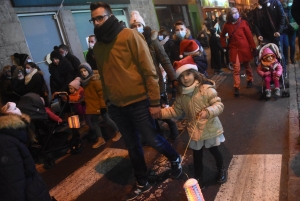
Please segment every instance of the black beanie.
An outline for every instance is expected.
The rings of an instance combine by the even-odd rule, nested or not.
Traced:
[[[14,56],[16,58],[19,60],[19,65],[22,65],[23,66],[26,60],[29,55],[27,54],[21,54],[15,53]]]
[[[54,50],[54,51],[51,52],[50,57],[51,61],[54,57],[55,58],[60,60],[62,57],[62,56],[59,52]]]

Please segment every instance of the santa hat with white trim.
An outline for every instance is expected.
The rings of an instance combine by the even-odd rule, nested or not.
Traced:
[[[183,58],[183,55],[190,55],[198,51],[199,51],[199,47],[197,43],[193,40],[185,39],[180,42],[180,53],[179,57],[182,58]]]
[[[176,78],[178,78],[182,72],[187,71],[185,70],[193,69],[197,71],[198,71],[198,70],[197,66],[192,57],[193,56],[188,56],[183,59],[179,61],[175,61],[173,65],[174,68],[176,73]]]

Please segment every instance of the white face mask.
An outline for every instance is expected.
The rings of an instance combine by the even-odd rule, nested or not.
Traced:
[[[158,38],[160,41],[163,40],[163,35],[159,35]]]
[[[181,39],[183,39],[186,34],[186,31],[176,31],[176,36],[180,38]]]
[[[31,70],[30,69],[26,69],[26,73],[29,74],[30,74]]]
[[[93,43],[89,43],[89,48],[92,49],[93,49],[94,45]]]
[[[27,62],[32,62],[32,60],[31,59],[27,59]]]
[[[143,33],[144,32],[144,28],[142,27],[137,27],[137,31],[140,33]]]

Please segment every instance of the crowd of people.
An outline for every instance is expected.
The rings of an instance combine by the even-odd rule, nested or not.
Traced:
[[[61,123],[63,120],[51,111],[51,101],[61,92],[66,92],[75,112],[85,121],[89,128],[87,139],[93,142],[93,148],[98,148],[106,143],[99,125],[99,117],[115,132],[112,141],[117,141],[122,138],[128,150],[136,181],[136,184],[125,199],[130,200],[149,190],[151,186],[148,181],[148,172],[143,151],[142,145],[147,144],[170,160],[171,168],[170,178],[179,178],[182,172],[182,158],[169,141],[160,134],[159,121],[167,122],[170,130],[170,140],[174,141],[178,136],[178,129],[174,119],[184,115],[188,122],[187,130],[190,138],[189,146],[193,151],[194,177],[198,182],[201,189],[205,188],[203,181],[203,148],[207,148],[215,159],[218,172],[216,181],[221,184],[227,182],[227,170],[224,164],[222,154],[217,147],[225,140],[223,128],[218,116],[223,111],[224,106],[217,94],[214,81],[209,79],[207,55],[203,48],[211,48],[211,67],[216,75],[224,74],[222,68],[228,68],[233,71],[234,89],[234,96],[238,97],[240,93],[240,70],[243,65],[246,70],[247,88],[252,87],[253,79],[251,60],[256,56],[260,61],[256,71],[265,81],[266,97],[271,97],[270,81],[274,83],[276,96],[280,96],[279,78],[287,73],[286,66],[288,62],[295,63],[295,50],[296,28],[291,29],[289,25],[299,18],[293,15],[292,1],[288,0],[259,0],[257,7],[249,12],[240,13],[238,9],[233,7],[218,17],[214,15],[205,18],[202,29],[194,40],[190,30],[183,21],[177,21],[174,25],[174,33],[169,33],[164,27],[157,32],[147,25],[138,11],[132,11],[130,17],[130,27],[126,28],[113,14],[109,5],[105,3],[90,3],[91,21],[94,26],[94,34],[88,37],[89,48],[86,57],[86,62],[82,62],[71,53],[67,45],[55,46],[50,55],[51,62],[49,66],[50,80],[50,91],[45,81],[43,73],[27,54],[14,53],[14,57],[18,60],[18,66],[4,66],[1,75],[1,101],[0,150],[7,150],[7,140],[11,141],[11,145],[25,150],[21,160],[29,166],[24,167],[32,172],[33,182],[42,182],[41,188],[36,190],[34,196],[43,196],[43,200],[51,200],[42,180],[34,168],[34,163],[25,145],[36,140],[33,133],[26,129],[31,121],[16,106],[21,97],[28,93],[38,94],[44,102],[49,118]],[[10,199],[14,199],[12,193],[3,187],[17,178],[9,178],[0,181],[0,195],[4,194]],[[261,44],[274,43],[278,49],[266,48],[258,54],[252,33],[254,33]],[[18,127],[4,124],[8,119],[18,122]],[[33,189],[23,186],[25,194],[20,197],[28,196]],[[1,169],[12,165],[1,159]],[[173,103],[169,102],[168,91],[171,87]],[[283,62],[279,63],[278,52],[282,53]],[[12,153],[6,157],[16,157],[17,153]],[[20,175],[24,181],[28,175]],[[15,128],[20,135],[16,136]]]

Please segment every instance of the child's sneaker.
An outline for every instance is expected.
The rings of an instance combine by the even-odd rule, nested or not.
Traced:
[[[276,96],[280,96],[280,89],[279,88],[275,88],[275,94]]]
[[[266,94],[266,98],[270,98],[271,96],[271,90],[270,89],[266,89],[265,92]]]
[[[146,185],[142,186],[141,186],[137,184],[131,189],[130,193],[126,196],[125,200],[132,200],[134,199],[145,192],[149,191],[151,188],[151,187],[147,181]]]
[[[179,156],[176,161],[171,161],[171,177],[173,178],[177,178],[181,175],[182,171],[181,161],[182,162],[181,156]]]

